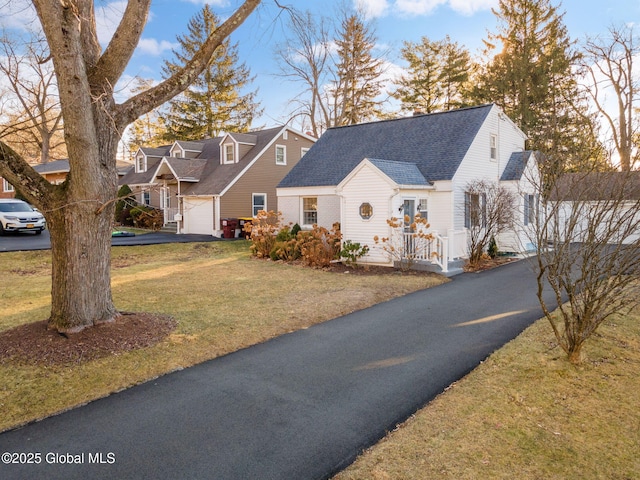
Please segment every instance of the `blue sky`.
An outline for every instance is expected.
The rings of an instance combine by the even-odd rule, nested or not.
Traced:
[[[477,54],[488,31],[495,32],[497,21],[490,8],[498,6],[497,0],[281,0],[281,4],[290,5],[296,8],[331,15],[341,2],[359,2],[374,23],[381,48],[388,52],[386,59],[391,71],[398,70],[403,64],[399,52],[403,41],[418,42],[423,35],[437,41],[448,34],[453,40],[467,47],[472,54]],[[263,0],[263,4],[232,36],[232,41],[239,46],[240,58],[256,77],[253,87],[259,89],[258,98],[266,111],[258,123],[265,126],[271,126],[286,120],[287,100],[294,96],[297,86],[283,81],[275,75],[278,71],[274,51],[286,26],[286,17],[277,15],[281,12],[274,0]],[[125,85],[128,77],[137,75],[147,78],[159,79],[162,61],[170,56],[178,34],[185,32],[188,21],[204,4],[204,0],[156,0],[152,3],[150,19],[121,85]],[[563,0],[559,8],[566,13],[564,19],[572,39],[581,40],[585,36],[606,33],[607,27],[624,23],[640,24],[640,0]],[[105,45],[113,31],[126,2],[96,1],[101,42]],[[30,13],[21,6],[25,0],[13,0],[9,3],[2,2],[0,21],[6,27],[20,28],[29,21]],[[209,4],[220,17],[225,18],[240,4],[240,0],[209,0]],[[559,0],[551,0],[555,6]]]

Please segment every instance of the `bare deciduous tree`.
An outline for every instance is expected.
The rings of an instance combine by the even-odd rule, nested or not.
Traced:
[[[517,196],[515,191],[499,183],[486,180],[479,180],[468,183],[466,187],[464,207],[465,227],[468,231],[469,265],[476,266],[486,251],[492,239],[502,233],[514,228],[517,209]]]
[[[640,295],[640,172],[587,172],[565,174],[554,180],[547,187],[546,211],[536,226],[538,296],[545,315],[549,321],[560,346],[566,353],[571,363],[581,363],[582,349],[585,342],[605,320],[614,314],[637,305]],[[555,305],[548,305],[544,300],[543,291],[548,284],[555,294]]]
[[[20,193],[44,213],[50,230],[52,259],[52,305],[48,326],[61,332],[75,332],[99,323],[113,321],[119,314],[112,299],[110,275],[111,230],[117,191],[116,156],[119,142],[126,127],[136,119],[184,91],[206,67],[218,47],[260,5],[260,0],[246,0],[213,32],[185,65],[159,84],[137,94],[120,104],[116,102],[114,87],[124,72],[139,41],[148,17],[151,0],[129,0],[121,20],[105,51],[101,49],[96,28],[94,2],[90,0],[70,0],[53,2],[49,0],[32,0],[48,45],[57,80],[70,168],[66,181],[60,185],[52,185],[36,172],[9,146],[0,141],[0,175],[19,188]]]
[[[6,101],[2,112],[8,119],[0,129],[0,137],[12,144],[19,153],[30,160],[46,164],[52,155],[56,158],[66,157],[66,152],[63,134],[62,113],[57,92],[56,79],[46,43],[43,39],[33,34],[31,38],[25,42],[17,38],[4,34],[0,40],[0,46],[3,54],[0,58],[0,70],[11,87],[3,95]],[[24,43],[24,48],[20,47],[18,43]]]
[[[589,38],[584,47],[584,65],[591,79],[589,91],[597,109],[610,129],[615,149],[619,157],[622,170],[627,171],[633,169],[634,151],[634,136],[638,134],[639,122],[635,119],[637,102],[639,98],[639,84],[640,80],[634,66],[634,62],[640,51],[640,46],[631,26],[609,28],[609,38]],[[616,105],[610,110],[607,100]]]

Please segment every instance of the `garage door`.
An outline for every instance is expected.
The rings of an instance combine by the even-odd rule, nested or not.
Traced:
[[[212,198],[207,199],[195,198],[190,198],[186,197],[183,201],[183,205],[184,233],[191,234],[205,234],[214,235],[214,202]]]

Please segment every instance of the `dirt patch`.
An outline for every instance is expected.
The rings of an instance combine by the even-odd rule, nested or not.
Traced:
[[[102,324],[84,330],[76,334],[65,336],[47,328],[47,320],[19,326],[0,333],[0,362],[12,361],[21,363],[47,365],[72,364],[151,346],[159,342],[175,329],[177,322],[169,316],[149,313],[124,313],[113,322]]]

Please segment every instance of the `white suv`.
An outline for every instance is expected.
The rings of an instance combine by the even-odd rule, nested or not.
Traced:
[[[0,199],[0,236],[7,232],[34,232],[40,235],[47,225],[43,215],[26,202],[16,199]]]

